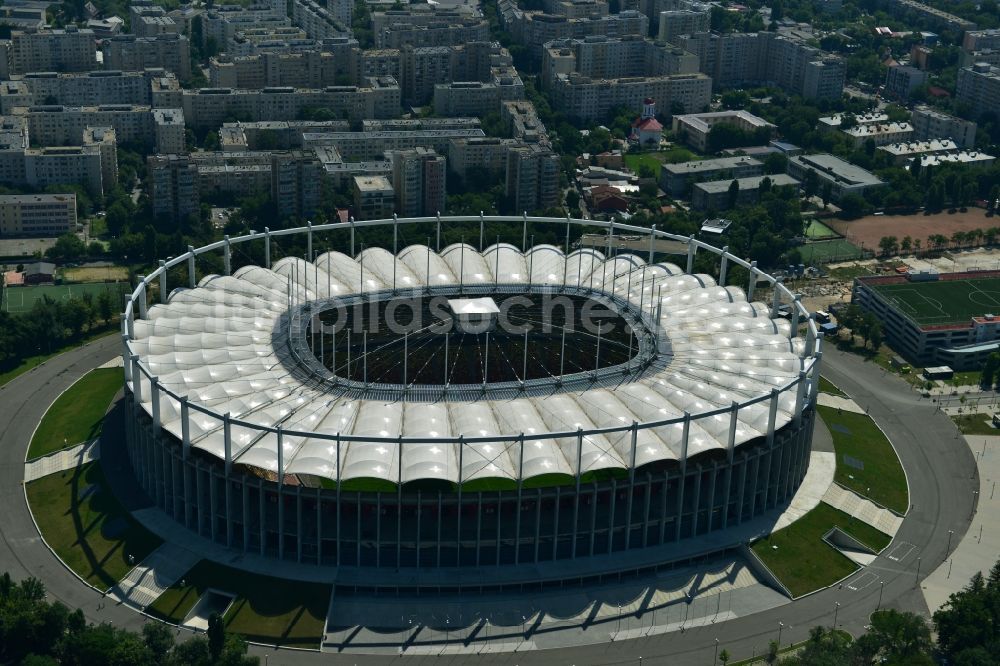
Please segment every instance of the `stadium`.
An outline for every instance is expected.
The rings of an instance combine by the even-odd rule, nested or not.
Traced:
[[[1000,311],[1000,271],[973,271],[942,274],[926,272],[903,275],[861,277],[855,280],[852,301],[875,314],[882,323],[887,341],[909,361],[919,367],[945,365],[954,370],[980,369],[988,355],[1000,349],[1000,321],[996,316]]]
[[[129,457],[138,483],[159,509],[193,533],[239,552],[335,569],[335,581],[364,588],[432,587],[439,592],[583,581],[647,570],[741,546],[734,527],[787,503],[807,471],[822,346],[815,325],[792,292],[747,261],[703,242],[643,228],[588,219],[482,217],[394,219],[311,226],[230,238],[171,259],[142,281],[126,303],[123,327]],[[486,223],[523,226],[522,244],[483,244]],[[479,245],[440,243],[442,226],[479,224]],[[392,226],[392,247],[355,249],[355,233]],[[571,247],[571,234],[599,227],[609,240],[605,249]],[[615,233],[648,237],[649,252],[614,253]],[[271,261],[279,238],[305,240],[306,253]],[[437,244],[398,244],[408,229],[436,229]],[[528,227],[566,235],[563,246],[529,243]],[[686,267],[655,261],[654,249],[669,243]],[[733,265],[748,273],[747,289],[726,284]],[[769,304],[753,300],[759,279],[772,284]],[[222,266],[221,273],[198,276],[197,263]],[[264,259],[232,270],[235,255]],[[707,253],[717,278],[693,270],[704,262]],[[313,252],[338,242],[348,251]],[[775,316],[791,304],[791,321]]]

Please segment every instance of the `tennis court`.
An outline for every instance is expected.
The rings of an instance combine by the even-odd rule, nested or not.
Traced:
[[[57,301],[67,301],[75,297],[79,297],[86,293],[90,293],[96,298],[99,293],[106,290],[110,291],[114,294],[126,293],[129,285],[123,281],[113,283],[94,283],[63,285],[45,285],[14,287],[3,289],[3,297],[2,310],[11,313],[18,313],[30,311],[35,302],[42,300],[46,296]],[[120,303],[121,298],[116,296],[115,303],[117,308]]]
[[[972,318],[990,314],[1000,314],[1000,277],[962,280],[942,280],[920,283],[909,282],[901,284],[881,285],[872,285],[873,289],[920,325],[945,325],[969,322]]]
[[[838,233],[824,223],[817,220],[810,220],[806,225],[804,234],[807,239],[812,240],[824,240],[837,238],[841,237]]]

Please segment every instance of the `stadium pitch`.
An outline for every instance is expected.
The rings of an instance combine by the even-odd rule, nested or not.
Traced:
[[[968,323],[972,318],[990,314],[1000,315],[1000,278],[984,278],[982,279],[942,280],[930,282],[908,282],[904,284],[896,284],[872,286],[881,296],[921,326],[930,326]]]

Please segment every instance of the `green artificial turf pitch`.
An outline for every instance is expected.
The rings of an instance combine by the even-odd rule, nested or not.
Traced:
[[[908,282],[903,284],[873,285],[873,289],[906,316],[923,326],[968,323],[972,318],[990,314],[1000,314],[1000,278],[960,280],[941,280],[929,282]]]

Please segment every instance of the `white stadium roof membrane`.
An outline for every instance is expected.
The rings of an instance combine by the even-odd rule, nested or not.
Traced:
[[[175,289],[167,303],[149,307],[147,319],[135,319],[131,350],[159,384],[157,416],[163,429],[182,439],[180,396],[188,397],[191,446],[225,459],[225,429],[219,415],[231,416],[232,462],[278,471],[278,425],[282,428],[280,465],[287,474],[307,474],[336,479],[376,478],[392,482],[436,479],[457,482],[489,477],[517,479],[519,466],[524,477],[628,467],[632,459],[632,423],[674,422],[637,429],[634,465],[682,458],[729,447],[732,403],[739,402],[736,445],[768,433],[771,390],[784,388],[809,367],[802,338],[790,338],[790,323],[771,319],[764,303],[748,303],[741,288],[718,286],[708,274],[688,275],[671,263],[647,265],[635,254],[608,259],[592,248],[565,254],[552,245],[539,245],[524,253],[504,243],[480,251],[457,243],[438,253],[422,245],[409,245],[395,258],[386,250],[369,248],[353,259],[337,251],[319,255],[313,264],[294,258],[278,259],[271,269],[248,265],[230,276],[207,276],[194,289]],[[289,370],[278,356],[291,287],[298,302],[354,294],[389,288],[458,285],[460,275],[464,284],[582,285],[607,290],[652,314],[660,293],[661,330],[669,340],[671,354],[654,372],[638,375],[617,386],[495,400],[390,401],[344,394],[337,387]],[[784,426],[801,407],[795,389],[779,393],[774,427]],[[147,413],[154,414],[150,381],[142,374],[136,395]],[[691,413],[686,451],[684,413]],[[584,435],[580,446],[575,431],[603,431]]]

